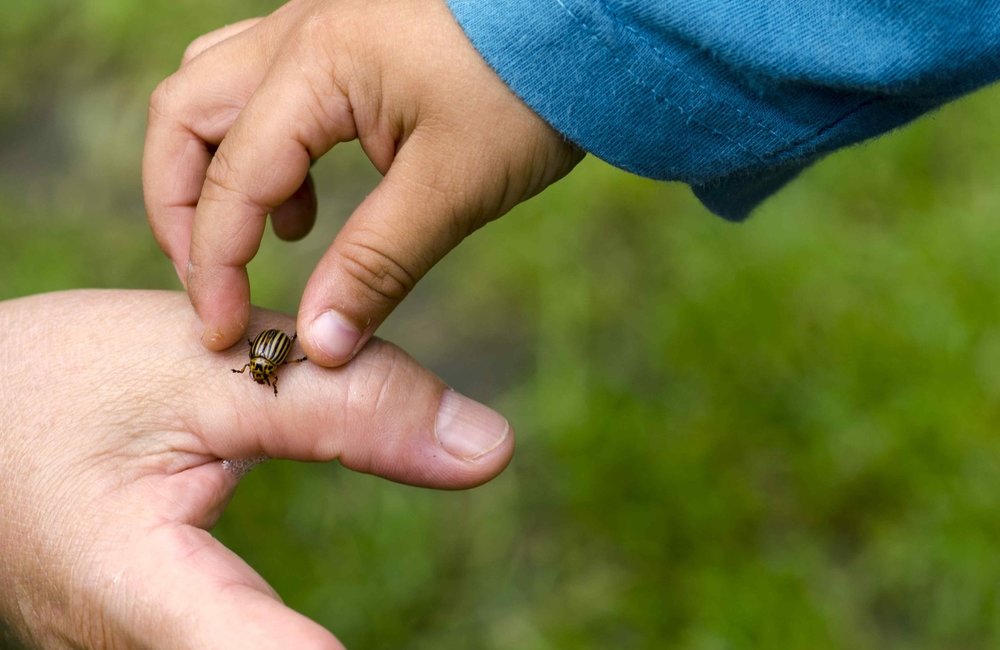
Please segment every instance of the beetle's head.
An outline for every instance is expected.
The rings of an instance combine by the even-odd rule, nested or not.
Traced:
[[[254,357],[250,363],[250,373],[254,381],[259,384],[269,384],[269,378],[275,373],[275,365],[264,357]]]

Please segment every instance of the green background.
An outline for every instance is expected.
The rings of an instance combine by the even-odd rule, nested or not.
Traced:
[[[323,623],[352,648],[962,649],[1000,647],[1000,264],[1000,90],[991,88],[875,142],[837,154],[814,167],[740,226],[710,216],[683,186],[638,179],[589,158],[570,177],[468,240],[432,271],[381,331],[454,386],[506,413],[518,433],[518,451],[503,476],[474,491],[449,493],[399,486],[332,465],[266,464],[248,476],[215,532],[269,580],[290,605]],[[187,42],[204,32],[276,6],[259,0],[103,0],[99,2],[15,0],[4,8],[0,33],[0,298],[75,287],[178,287],[171,268],[148,234],[139,187],[146,99],[155,84],[174,69]],[[357,201],[379,180],[355,144],[341,146],[315,167],[322,211],[316,233],[297,245],[268,238],[250,269],[255,303],[292,314],[312,266]]]

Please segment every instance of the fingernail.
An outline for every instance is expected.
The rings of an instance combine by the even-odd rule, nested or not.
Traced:
[[[326,311],[319,315],[313,322],[310,328],[311,339],[325,354],[334,359],[340,360],[352,357],[361,337],[361,332],[350,323],[346,318],[334,311]]]
[[[509,436],[510,426],[506,419],[491,409],[450,389],[443,394],[435,425],[435,433],[441,446],[451,455],[464,460],[474,460],[485,455],[499,446]]]

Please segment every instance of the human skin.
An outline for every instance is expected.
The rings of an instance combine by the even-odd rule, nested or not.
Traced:
[[[0,646],[39,648],[143,648],[172,649],[341,648],[329,631],[283,605],[261,576],[208,533],[237,486],[240,476],[224,467],[221,459],[285,458],[308,461],[338,460],[346,467],[407,483],[442,488],[468,488],[490,479],[504,469],[514,448],[510,428],[500,415],[455,393],[393,345],[373,338],[350,365],[332,370],[306,362],[281,368],[279,394],[231,371],[247,362],[246,342],[220,353],[207,352],[198,340],[199,325],[182,292],[73,291],[0,302],[0,365],[5,371],[0,387],[0,600]],[[295,324],[286,316],[254,309],[249,318],[253,332],[272,327],[291,332]]]
[[[174,264],[203,325],[202,342],[212,350],[224,349],[245,336],[250,302],[246,265],[256,254],[269,212],[277,236],[291,240],[307,235],[316,217],[316,199],[308,172],[310,164],[338,143],[356,139],[384,179],[353,213],[315,269],[304,290],[296,322],[301,343],[313,363],[333,367],[349,360],[423,275],[466,236],[568,173],[583,155],[523,104],[479,57],[441,0],[293,0],[266,18],[233,24],[194,41],[185,54],[180,69],[159,85],[151,99],[143,171],[147,211],[155,237]]]

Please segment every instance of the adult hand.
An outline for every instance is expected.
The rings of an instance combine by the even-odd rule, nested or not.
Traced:
[[[229,370],[244,365],[248,349],[241,345],[222,354],[207,353],[192,334],[198,326],[182,294],[159,292],[87,291],[37,296],[0,303],[0,356],[3,360],[0,419],[0,645],[54,648],[339,648],[337,641],[323,628],[283,605],[263,579],[208,533],[240,479],[219,460],[266,456],[317,461],[337,459],[347,467],[409,483],[446,488],[473,486],[500,473],[512,453],[513,441],[503,417],[453,392],[394,346],[374,339],[348,367],[330,371],[306,362],[281,368],[279,394]],[[255,311],[250,316],[254,331],[270,327],[292,330],[292,321],[281,315]]]
[[[516,98],[477,54],[441,0],[293,0],[267,18],[235,24],[197,39],[187,50],[180,70],[163,82],[152,95],[143,172],[147,209],[155,236],[174,263],[203,325],[202,342],[211,349],[224,349],[240,339],[247,327],[250,301],[246,265],[257,252],[268,212],[277,236],[292,240],[306,235],[315,220],[315,199],[308,166],[334,145],[357,138],[384,179],[351,216],[312,275],[302,296],[297,329],[311,361],[330,367],[348,361],[430,267],[471,232],[568,173],[583,156]]]

